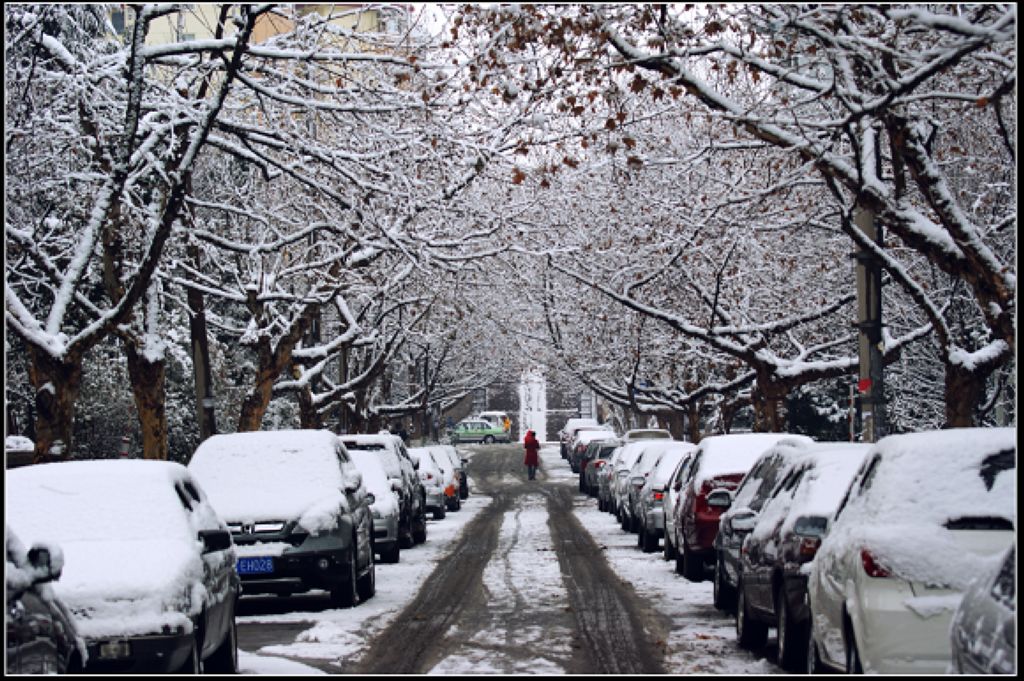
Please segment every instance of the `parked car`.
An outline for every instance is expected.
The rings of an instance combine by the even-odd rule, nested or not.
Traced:
[[[627,473],[619,501],[621,506],[620,521],[622,528],[628,532],[639,533],[640,519],[638,512],[640,493],[655,465],[668,444],[676,441],[670,440],[652,440],[646,441],[641,453]]]
[[[497,442],[510,443],[511,439],[510,433],[504,430],[500,425],[496,425],[484,420],[464,420],[457,423],[450,434],[450,439],[453,444],[477,443],[490,444]]]
[[[459,473],[462,465],[453,447],[449,445],[435,445],[428,448],[442,474],[445,506],[447,511],[458,511],[461,507],[461,498],[459,493],[460,483]]]
[[[946,672],[952,656],[949,633],[953,612],[972,580],[998,563],[1014,538],[1016,487],[1016,428],[966,428],[894,435],[883,438],[872,447],[839,508],[811,566],[808,584],[812,623],[807,658],[833,669],[846,669],[852,672],[937,674]]]
[[[596,419],[586,417],[582,418],[569,418],[558,434],[560,442],[560,454],[563,459],[568,459],[570,440],[581,427],[600,427]]]
[[[245,432],[215,435],[200,443],[187,468],[207,491],[230,528],[238,555],[238,570],[244,593],[271,593],[286,595],[317,589],[329,590],[332,602],[348,608],[375,595],[375,563],[372,542],[372,514],[362,476],[338,437],[325,429]]]
[[[663,559],[673,561],[677,558],[677,551],[674,543],[676,534],[675,529],[675,511],[682,488],[682,481],[687,478],[694,460],[694,456],[687,456],[680,460],[672,472],[666,485],[663,507],[664,511],[663,516],[664,527],[663,534]]]
[[[10,527],[5,525],[5,541],[6,549],[5,570],[6,674],[52,674],[81,673],[86,653],[86,643],[78,634],[72,616],[62,601],[53,591],[51,583],[60,578],[63,566],[63,555],[58,545],[38,544],[27,550]]]
[[[237,672],[235,613],[240,587],[235,568],[236,556],[229,531],[195,477],[180,463],[148,460],[108,459],[72,461],[28,466],[6,472],[7,521],[25,544],[59,545],[61,557],[50,551],[51,569],[64,558],[60,579],[51,584],[54,594],[66,605],[86,646],[85,673]]]
[[[740,551],[743,540],[756,523],[762,507],[792,463],[804,456],[814,444],[803,440],[783,440],[764,451],[742,479],[738,487],[732,491],[724,489],[713,491],[708,498],[712,505],[720,504],[722,509],[718,531],[714,541],[713,602],[716,608],[734,613],[740,564]]]
[[[474,419],[487,421],[500,428],[504,429],[504,423],[506,419],[512,421],[508,415],[507,412],[498,410],[492,411],[481,411]]]
[[[952,671],[961,674],[997,674],[1016,675],[1016,567],[1014,543],[1004,555],[1002,561],[989,572],[982,573],[971,583],[953,616],[950,633],[952,648]]]
[[[667,429],[649,428],[643,428],[641,429],[633,429],[629,430],[623,435],[622,440],[625,443],[632,442],[637,440],[656,439],[673,439],[672,434]]]
[[[612,511],[619,521],[621,526],[625,529],[625,501],[628,491],[626,487],[629,482],[629,472],[640,456],[649,441],[636,441],[624,445],[615,463],[609,478],[609,486]]]
[[[448,444],[436,445],[437,449],[446,452],[456,471],[459,484],[458,494],[460,502],[459,507],[461,507],[461,500],[467,499],[469,495],[468,466],[469,460],[461,456],[455,446]]]
[[[682,459],[691,455],[696,448],[696,444],[670,440],[658,440],[657,444],[651,443],[660,453],[638,493],[635,505],[634,516],[639,520],[638,535],[638,545],[645,554],[658,550],[658,543],[664,533],[664,502],[666,487],[670,477]]]
[[[806,436],[777,433],[740,433],[705,437],[701,440],[695,453],[693,464],[688,468],[686,480],[677,481],[679,496],[674,510],[673,529],[675,535],[672,539],[676,549],[676,572],[691,581],[704,581],[708,567],[713,567],[715,558],[714,543],[723,506],[709,504],[709,494],[716,489],[734,489],[764,451],[786,437],[811,441]],[[720,496],[716,503],[723,502]]]
[[[30,438],[19,435],[7,435],[5,438],[5,469],[12,469],[31,464],[33,460],[35,452],[35,444]]]
[[[569,458],[570,468],[573,473],[580,473],[580,467],[583,460],[587,448],[590,443],[596,441],[612,441],[617,439],[615,435],[614,431],[602,427],[594,429],[588,428],[578,430],[571,440],[569,448]]]
[[[400,437],[383,431],[377,434],[348,434],[339,436],[346,448],[350,451],[358,450],[371,452],[380,457],[388,476],[401,482],[399,535],[401,548],[407,549],[424,542],[427,535],[426,508],[426,492],[405,444]]]
[[[620,444],[614,448],[608,457],[605,464],[595,471],[595,475],[597,482],[597,488],[598,506],[599,510],[611,513],[614,513],[612,502],[612,496],[614,489],[613,483],[614,477],[614,468],[621,456],[623,445]]]
[[[446,515],[447,507],[444,490],[445,482],[442,471],[438,466],[429,449],[420,447],[421,448],[409,448],[409,454],[416,466],[417,471],[425,491],[425,508],[427,512],[432,513],[435,520],[443,519]]]
[[[807,608],[806,574],[802,566],[813,560],[829,519],[834,513],[870,447],[862,443],[821,443],[808,446],[805,456],[789,464],[783,477],[764,504],[755,526],[744,538],[741,551],[741,565],[737,594],[736,624],[737,636],[742,647],[757,649],[764,645],[769,627],[777,628],[777,665],[788,671],[806,671],[807,638],[810,614]]]
[[[367,491],[371,514],[373,531],[372,542],[375,554],[380,556],[380,560],[385,563],[398,563],[400,559],[399,525],[400,521],[400,497],[403,484],[398,480],[389,478],[380,457],[372,452],[354,449],[347,452],[362,476],[364,485]]]
[[[597,476],[599,471],[608,461],[611,455],[620,444],[618,440],[599,440],[590,443],[583,458],[584,462],[580,472],[581,480],[581,491],[589,496],[598,496],[599,485]]]

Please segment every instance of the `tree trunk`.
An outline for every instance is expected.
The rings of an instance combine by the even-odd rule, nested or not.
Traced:
[[[321,417],[313,402],[313,398],[312,389],[307,385],[297,392],[297,399],[299,408],[300,426],[303,429],[321,429],[323,426]]]
[[[200,442],[216,433],[215,409],[213,397],[209,343],[206,325],[204,295],[199,291],[190,287],[187,292],[187,297],[195,392],[195,406]],[[189,254],[195,267],[199,270],[200,262],[198,248],[190,245]]]
[[[985,371],[967,370],[959,366],[945,364],[945,415],[946,421],[944,427],[953,428],[972,427],[976,425],[975,420],[979,405],[984,402],[986,385],[988,375]]]
[[[784,402],[787,392],[787,387],[770,381],[763,381],[760,376],[752,391],[751,396],[752,403],[755,413],[754,432],[784,432],[786,421]]]
[[[77,355],[57,359],[29,344],[29,379],[35,390],[35,453],[32,462],[39,463],[68,459],[73,452],[73,423],[75,403],[81,387],[82,375],[81,357]]]
[[[134,342],[126,342],[127,366],[142,434],[143,458],[153,460],[168,460],[168,431],[166,410],[165,373],[166,366],[163,357],[151,362],[145,352],[141,352]]]
[[[687,407],[686,415],[687,417],[687,432],[690,442],[695,443],[699,443],[701,439],[700,420],[700,413],[699,404],[692,401]]]
[[[282,372],[290,365],[292,350],[304,335],[308,326],[315,306],[307,306],[306,312],[294,321],[288,333],[279,339],[276,348],[271,347],[270,341],[263,337],[257,343],[258,368],[254,385],[243,401],[238,424],[237,432],[248,432],[261,430],[262,421],[272,396],[273,385]]]
[[[682,412],[674,411],[669,413],[666,419],[668,429],[674,439],[681,440],[685,440],[687,430],[686,425],[685,416]]]

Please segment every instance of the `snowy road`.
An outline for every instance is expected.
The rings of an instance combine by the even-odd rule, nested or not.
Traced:
[[[611,515],[596,511],[595,501],[577,493],[577,479],[552,445],[541,449],[542,467],[538,481],[526,481],[518,445],[468,447],[472,492],[461,510],[429,525],[427,544],[403,552],[399,565],[378,565],[376,597],[352,610],[333,609],[321,593],[292,598],[248,597],[243,599],[238,632],[243,673],[570,674],[633,673],[778,673],[776,666],[736,647],[732,619],[711,607],[711,584],[693,584],[676,575],[658,554],[644,554],[637,549],[635,535],[623,532]]]

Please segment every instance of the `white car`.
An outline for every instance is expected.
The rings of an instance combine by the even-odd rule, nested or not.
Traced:
[[[669,440],[659,440],[665,444],[660,445],[661,452],[638,494],[636,516],[639,521],[638,538],[638,545],[644,553],[657,551],[659,539],[664,536],[665,524],[665,514],[664,502],[667,497],[667,486],[672,475],[681,462],[692,454],[697,446],[692,443]]]
[[[950,630],[952,615],[971,581],[999,561],[1014,539],[1016,484],[1016,430],[1012,428],[968,428],[895,435],[884,438],[872,447],[844,498],[809,570],[808,588],[812,626],[807,648],[808,665],[813,671],[823,665],[852,672],[944,674],[951,661]]]
[[[461,508],[459,472],[461,468],[461,462],[451,445],[435,445],[427,447],[442,475],[442,484],[446,509],[450,511],[457,511]]]
[[[235,569],[236,555],[228,528],[193,475],[178,462],[126,459],[71,461],[27,466],[6,472],[6,521],[27,545],[50,545],[50,562],[61,578],[51,584],[54,593],[71,613],[75,627],[86,643],[85,672],[103,674],[119,672],[137,674],[164,673],[237,673],[236,605],[241,586]]]
[[[373,452],[360,450],[350,450],[349,455],[361,474],[367,491],[372,517],[374,551],[384,563],[398,563],[400,559],[400,546],[399,531],[401,482],[389,478],[380,457]]]
[[[436,462],[429,449],[425,447],[412,447],[407,450],[415,465],[425,492],[425,509],[433,514],[433,519],[438,520],[445,518],[447,506],[444,489],[445,484],[444,475]]]

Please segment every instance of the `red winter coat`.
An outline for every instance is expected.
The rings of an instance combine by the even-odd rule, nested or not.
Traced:
[[[541,445],[534,435],[532,431],[529,431],[524,438],[524,448],[525,450],[524,465],[529,466],[539,466],[539,462],[538,451]]]

